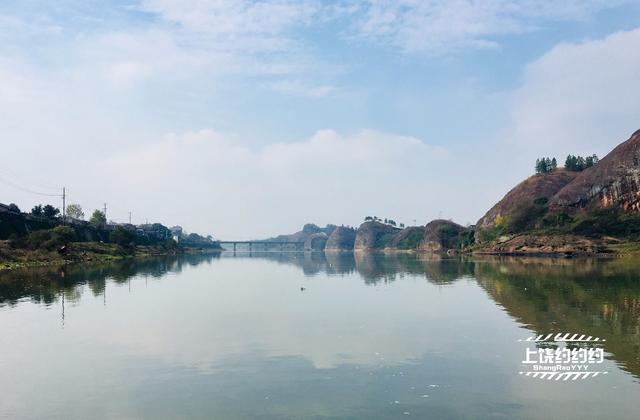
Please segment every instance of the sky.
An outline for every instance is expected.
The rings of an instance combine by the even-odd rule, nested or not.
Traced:
[[[463,0],[441,1],[419,0],[118,0],[0,1],[0,203],[15,203],[24,211],[41,202],[61,206],[60,190],[66,186],[68,203],[79,203],[87,216],[106,203],[108,219],[120,222],[158,222],[226,240],[253,239],[294,232],[306,222],[358,226],[367,215],[388,218],[411,225],[441,217],[472,225],[515,184],[532,174],[536,156],[556,156],[561,163],[567,154],[605,154],[640,128],[640,2],[620,0]]]

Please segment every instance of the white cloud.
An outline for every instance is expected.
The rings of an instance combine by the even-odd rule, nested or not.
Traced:
[[[321,98],[333,95],[340,91],[339,87],[328,84],[319,84],[307,83],[295,80],[282,80],[269,84],[267,87],[279,92],[290,94],[297,96],[316,98]]]
[[[186,28],[200,32],[215,34],[222,34],[232,37],[248,33],[262,35],[278,34],[291,27],[305,22],[316,11],[312,2],[305,1],[271,0],[257,2],[246,0],[213,0],[209,1],[193,0],[142,0],[142,9],[162,15],[166,20],[178,23]]]
[[[270,0],[257,2],[248,0],[214,0],[210,1],[190,0],[142,0],[141,9],[156,14],[166,21],[178,25],[181,30],[195,35],[212,47],[218,49],[251,52],[283,51],[294,48],[295,43],[288,32],[293,29],[309,23],[317,10],[315,4],[309,1]]]
[[[155,210],[159,220],[183,223],[196,230],[209,231],[220,236],[260,237],[288,231],[309,221],[321,223],[359,223],[364,216],[372,212],[406,221],[420,217],[428,210],[425,202],[430,195],[443,200],[455,194],[453,186],[430,182],[449,162],[449,154],[441,148],[428,145],[415,138],[365,130],[346,136],[331,130],[320,130],[308,139],[299,142],[271,144],[259,149],[247,147],[235,139],[212,130],[168,135],[163,141],[132,151],[127,151],[112,159],[105,169],[105,175],[124,187],[125,193],[150,211],[160,196],[172,198],[162,200],[162,207]],[[189,203],[189,220],[184,220],[185,203]],[[255,224],[255,218],[266,221]]]
[[[371,41],[378,42],[410,52],[426,52],[438,54],[446,54],[460,50],[484,48],[493,48],[499,45],[495,38],[503,35],[520,33],[535,30],[548,21],[569,21],[586,19],[601,10],[617,6],[625,1],[604,1],[600,0],[582,1],[575,0],[560,2],[549,0],[529,0],[525,1],[503,0],[457,0],[453,1],[427,0],[368,0],[362,9],[356,31],[357,36]]]
[[[614,33],[603,39],[576,43],[560,44],[529,65],[525,70],[522,86],[514,93],[512,113],[513,125],[510,137],[521,144],[536,145],[539,150],[544,148],[556,152],[588,153],[593,152],[604,154],[640,127],[640,55],[634,53],[640,45],[640,28],[631,31]]]

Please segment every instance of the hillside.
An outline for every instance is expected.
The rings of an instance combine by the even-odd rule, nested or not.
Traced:
[[[424,236],[419,246],[419,250],[434,253],[445,253],[451,251],[460,250],[466,229],[462,226],[451,221],[438,219],[428,223],[424,229]]]
[[[520,183],[511,190],[497,203],[477,222],[476,227],[479,231],[492,228],[503,220],[512,216],[520,208],[534,204],[536,199],[544,199],[549,200],[562,189],[570,183],[578,176],[578,172],[571,172],[559,167],[558,169],[548,174],[537,174],[530,177]]]
[[[270,242],[306,242],[312,235],[320,233],[324,233],[328,236],[335,230],[337,226],[329,224],[322,228],[312,223],[308,223],[303,226],[302,230],[296,232],[291,234],[285,234],[263,240]]]
[[[640,211],[640,130],[638,130],[626,141],[619,145],[601,160],[598,164],[579,173],[574,180],[563,187],[553,198],[549,204],[553,207],[598,207],[602,208],[615,207],[627,211]]]
[[[554,253],[585,254],[617,252],[621,249],[635,249],[640,239],[640,129],[594,165],[579,172],[573,172],[559,168],[548,173],[531,176],[510,191],[478,221],[476,226],[477,250],[495,253]]]
[[[375,221],[367,221],[360,226],[357,231],[354,246],[354,250],[381,250],[388,246],[393,238],[401,229],[399,229],[389,225]]]
[[[354,249],[355,240],[356,236],[356,230],[352,228],[348,227],[341,226],[336,228],[330,235],[325,245],[325,250],[345,251],[349,251]]]

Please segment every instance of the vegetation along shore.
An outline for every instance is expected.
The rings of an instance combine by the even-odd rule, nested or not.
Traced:
[[[37,205],[29,213],[23,212],[14,204],[6,205],[0,203],[0,270],[17,268],[112,260],[194,252],[220,252],[221,246],[209,236],[205,237],[195,233],[186,234],[180,226],[168,227],[158,223],[140,225],[108,223],[103,213],[96,209],[89,221],[81,220],[82,210],[78,205],[71,204],[67,209],[67,215],[61,216],[58,209],[50,205]]]

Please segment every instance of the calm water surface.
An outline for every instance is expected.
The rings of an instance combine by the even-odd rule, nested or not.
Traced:
[[[273,419],[277,418],[332,419],[424,418],[441,419],[618,419],[638,419],[640,410],[640,262],[626,261],[516,259],[432,260],[406,255],[376,255],[279,253],[193,256],[103,265],[0,273],[0,419]],[[604,337],[606,375],[579,381],[550,381],[519,376],[525,345],[521,340],[535,334],[564,331]]]

